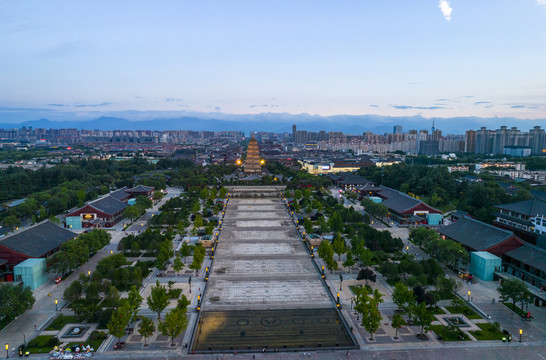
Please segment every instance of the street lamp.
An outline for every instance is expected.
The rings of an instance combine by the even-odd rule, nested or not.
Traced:
[[[113,250],[111,250],[110,253],[113,254]]]
[[[9,351],[8,353],[9,348],[9,344],[7,343],[5,344],[6,354],[6,358],[9,358]]]
[[[23,333],[24,337],[24,347],[26,347],[26,333],[25,332]]]
[[[468,302],[470,302],[470,298],[471,292],[472,291],[468,290]]]
[[[92,271],[88,270],[88,276],[90,276],[91,272]]]
[[[58,299],[55,299],[56,311],[58,311]]]
[[[342,284],[343,278],[341,272],[340,274],[340,291],[342,291]]]
[[[520,344],[522,341],[522,336],[523,330],[521,329],[519,329],[519,335],[520,335],[519,340]]]
[[[191,274],[188,281],[189,285],[189,293],[191,293],[191,281],[192,279]]]

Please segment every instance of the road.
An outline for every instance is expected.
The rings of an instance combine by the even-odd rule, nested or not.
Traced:
[[[114,228],[106,229],[112,237],[110,244],[105,247],[96,254],[87,262],[79,268],[75,270],[69,277],[57,285],[51,280],[50,280],[35,290],[34,295],[36,300],[33,308],[18,317],[7,326],[0,331],[0,342],[3,350],[5,344],[9,344],[10,351],[23,344],[25,337],[27,342],[36,336],[45,328],[46,324],[60,312],[66,304],[62,298],[64,291],[73,281],[77,280],[80,274],[86,274],[90,271],[93,272],[98,262],[105,257],[117,252],[118,243],[125,234],[122,230],[123,228],[122,223],[118,223]],[[138,223],[146,222],[159,208],[169,199],[180,195],[180,189],[174,188],[167,188],[168,194],[160,201],[145,213]],[[140,226],[140,230],[145,229],[146,225]],[[55,299],[58,299],[58,306],[55,305]]]

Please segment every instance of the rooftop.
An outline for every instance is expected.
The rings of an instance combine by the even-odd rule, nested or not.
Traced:
[[[500,244],[515,235],[510,231],[504,230],[493,226],[468,217],[463,217],[449,225],[444,227],[439,230],[440,233],[472,249],[481,251],[486,250],[499,244]]]
[[[77,236],[77,234],[53,224],[48,219],[40,223],[0,240],[0,245],[21,253],[31,257],[39,257],[48,252],[58,247],[67,241]]]
[[[502,205],[496,205],[497,208],[502,209],[529,216],[546,215],[546,201],[539,199],[535,197],[535,198],[518,202]]]
[[[514,250],[504,253],[508,256],[523,263],[540,270],[546,273],[546,250],[527,243],[522,246]]]

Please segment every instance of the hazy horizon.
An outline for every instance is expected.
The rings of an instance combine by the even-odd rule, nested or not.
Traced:
[[[16,120],[22,121],[69,116],[75,121],[117,112],[175,112],[179,110],[201,113],[249,115],[267,113],[331,116],[374,115],[388,117],[423,117],[423,129],[431,118],[503,118],[544,120],[546,111],[546,30],[546,0],[461,2],[457,1],[382,2],[360,1],[333,2],[324,0],[259,2],[245,0],[200,2],[178,1],[147,2],[143,1],[86,2],[3,1],[0,16],[0,65],[3,70],[0,81],[0,123],[10,123],[18,111],[44,115]]]

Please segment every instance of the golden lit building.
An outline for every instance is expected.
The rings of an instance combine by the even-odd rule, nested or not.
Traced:
[[[244,173],[261,173],[261,162],[257,140],[254,138],[253,134],[252,137],[249,141],[246,157],[244,169]]]

